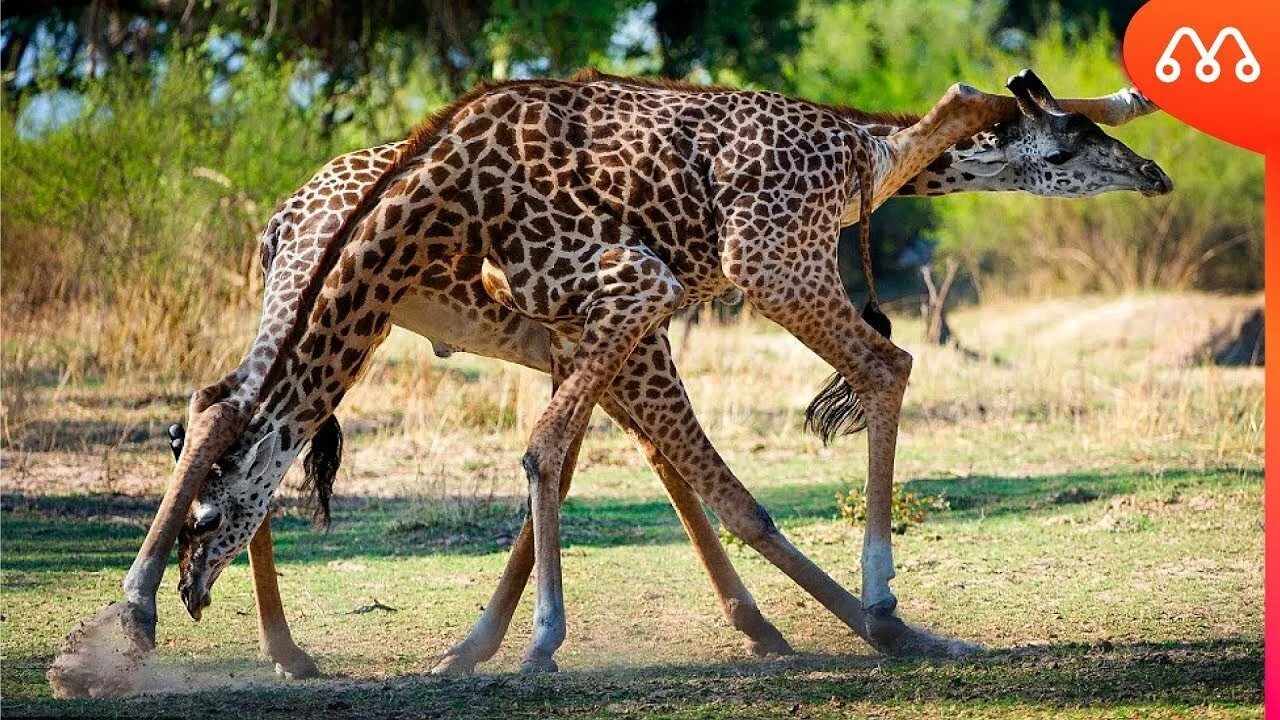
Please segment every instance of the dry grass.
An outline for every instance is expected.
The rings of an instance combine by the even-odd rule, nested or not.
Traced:
[[[954,313],[951,321],[964,345],[991,360],[979,362],[952,350],[919,345],[921,329],[914,319],[898,318],[895,338],[917,357],[906,401],[900,475],[907,477],[943,463],[951,473],[1064,470],[1081,454],[1106,464],[1153,462],[1177,467],[1261,464],[1262,372],[1186,362],[1215,330],[1258,304],[1258,299],[1181,294],[998,305]],[[10,327],[5,340],[4,410],[7,482],[22,487],[34,481],[45,491],[152,491],[167,473],[167,457],[156,451],[166,425],[183,417],[186,394],[233,365],[254,326],[251,318],[229,314],[212,326],[171,332],[196,332],[201,346],[216,345],[220,353],[194,364],[187,381],[89,375],[67,358],[93,358],[128,335],[148,337],[136,322],[128,332],[85,332],[72,350],[73,334],[103,320],[85,313],[58,327],[51,322]],[[349,494],[483,496],[518,494],[523,486],[513,458],[548,399],[548,382],[537,372],[466,354],[440,361],[418,337],[396,329],[340,411],[352,448],[340,484]],[[832,451],[799,431],[801,414],[829,369],[799,342],[762,320],[733,325],[674,326],[671,333],[694,406],[708,432],[731,459],[744,452],[755,459],[801,453],[862,452],[858,441]],[[581,462],[584,469],[640,469],[644,464],[627,439],[599,414]],[[943,459],[929,453],[930,445],[951,447]],[[1043,439],[1028,446],[1018,440],[1031,432]],[[138,323],[153,323],[155,318],[139,310]],[[192,345],[188,333],[174,346]],[[979,434],[985,442],[965,444]]]

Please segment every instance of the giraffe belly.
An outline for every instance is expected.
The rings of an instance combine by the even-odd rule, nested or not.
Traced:
[[[391,314],[392,323],[429,340],[436,346],[444,345],[461,351],[511,362],[545,372],[550,372],[550,334],[544,326],[505,307],[481,293],[479,298],[464,304],[448,293],[422,288],[417,288],[407,293]],[[480,283],[477,277],[469,282]]]

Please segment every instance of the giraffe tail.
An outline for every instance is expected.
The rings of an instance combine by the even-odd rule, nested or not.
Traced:
[[[825,447],[837,436],[856,433],[865,429],[865,410],[860,400],[846,380],[838,373],[833,373],[807,408],[805,415],[805,429],[819,437]]]
[[[865,409],[860,399],[849,384],[838,372],[829,378],[805,411],[805,428],[819,437],[825,446],[838,435],[857,433],[865,428]],[[870,226],[873,202],[874,164],[870,153],[865,153],[866,161],[858,164],[860,204],[859,227],[859,250],[869,298],[861,313],[862,319],[876,331],[887,339],[891,336],[891,320],[881,311],[872,271],[870,247]]]
[[[891,337],[892,325],[888,317],[881,311],[872,268],[870,245],[870,231],[873,200],[874,164],[871,154],[866,152],[866,162],[860,163],[858,168],[859,178],[860,209],[859,220],[859,248],[864,276],[868,292],[868,300],[862,311],[861,316],[865,322],[887,339]]]

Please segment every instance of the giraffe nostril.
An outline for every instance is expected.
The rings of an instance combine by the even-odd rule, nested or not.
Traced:
[[[1154,162],[1149,161],[1142,164],[1139,169],[1142,175],[1154,183],[1156,192],[1163,194],[1172,191],[1173,187],[1172,181],[1164,171]]]

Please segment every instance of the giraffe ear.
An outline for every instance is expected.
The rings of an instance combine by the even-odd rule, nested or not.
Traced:
[[[1025,69],[1010,77],[1006,85],[1017,101],[1020,109],[1029,117],[1034,117],[1044,114],[1060,116],[1067,114],[1038,76],[1029,69]]]
[[[1037,119],[1044,115],[1044,111],[1031,96],[1028,90],[1025,76],[1030,73],[1027,69],[1009,78],[1006,85],[1014,97],[1023,116],[1033,119]]]
[[[999,148],[991,148],[974,153],[969,153],[955,158],[952,167],[957,171],[979,177],[992,177],[997,175],[1007,167],[1009,161],[1004,151]]]
[[[258,441],[250,451],[248,455],[252,459],[248,475],[249,479],[261,477],[267,473],[273,460],[281,448],[280,436],[278,431],[272,431]]]

